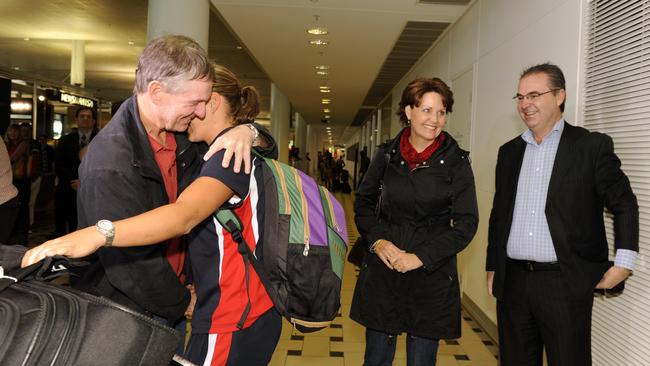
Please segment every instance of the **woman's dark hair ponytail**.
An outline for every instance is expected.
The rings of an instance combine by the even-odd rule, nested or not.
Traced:
[[[237,124],[249,123],[254,121],[256,117],[259,113],[259,102],[260,98],[259,94],[255,88],[251,86],[245,86],[241,88],[241,102],[240,107],[237,112],[237,114],[233,114]]]
[[[246,86],[242,87],[240,82],[232,72],[223,66],[215,64],[214,67],[215,78],[212,86],[213,91],[218,93],[225,98],[230,108],[230,113],[237,125],[253,122],[259,113],[260,106],[259,105],[260,98],[259,94],[255,88],[251,86]]]

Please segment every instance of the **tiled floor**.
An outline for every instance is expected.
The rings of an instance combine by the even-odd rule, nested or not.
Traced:
[[[293,329],[288,322],[284,321],[282,334],[270,366],[362,366],[365,343],[365,331],[363,327],[348,318],[354,288],[358,272],[353,265],[346,263],[342,287],[341,303],[342,307],[341,314],[329,328],[313,333],[305,334]],[[437,366],[497,366],[497,348],[492,341],[472,320],[467,314],[463,312],[462,331],[462,337],[457,340],[440,341]],[[335,194],[344,207],[346,212],[349,241],[353,243],[358,236],[353,220],[352,212],[353,200],[351,195]],[[406,366],[405,338],[402,334],[398,339],[398,346],[393,366]]]

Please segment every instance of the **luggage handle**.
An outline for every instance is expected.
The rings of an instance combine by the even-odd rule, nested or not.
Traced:
[[[0,279],[6,279],[10,280],[14,282],[16,282],[18,281],[15,277],[7,276],[4,275],[4,269],[1,265],[0,267]]]
[[[69,269],[73,267],[77,267],[87,265],[89,262],[81,261],[71,261],[68,257],[58,255],[51,257],[47,257],[38,262],[26,267],[18,269],[9,273],[0,272],[0,278],[8,279],[13,282],[4,281],[0,288],[0,292],[13,283],[28,280],[34,280],[46,282],[59,277],[63,275],[70,274]]]

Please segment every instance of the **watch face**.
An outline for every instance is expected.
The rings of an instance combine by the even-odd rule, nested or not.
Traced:
[[[113,229],[113,223],[107,220],[100,220],[97,224],[100,228],[104,230],[109,231]]]

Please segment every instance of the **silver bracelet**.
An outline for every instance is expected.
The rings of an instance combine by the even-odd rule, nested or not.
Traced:
[[[379,239],[377,240],[370,246],[369,251],[372,253],[376,253],[375,249],[376,247],[382,239]]]
[[[259,132],[256,127],[252,124],[248,123],[249,124],[245,124],[253,133],[253,143],[257,140],[259,136]]]

